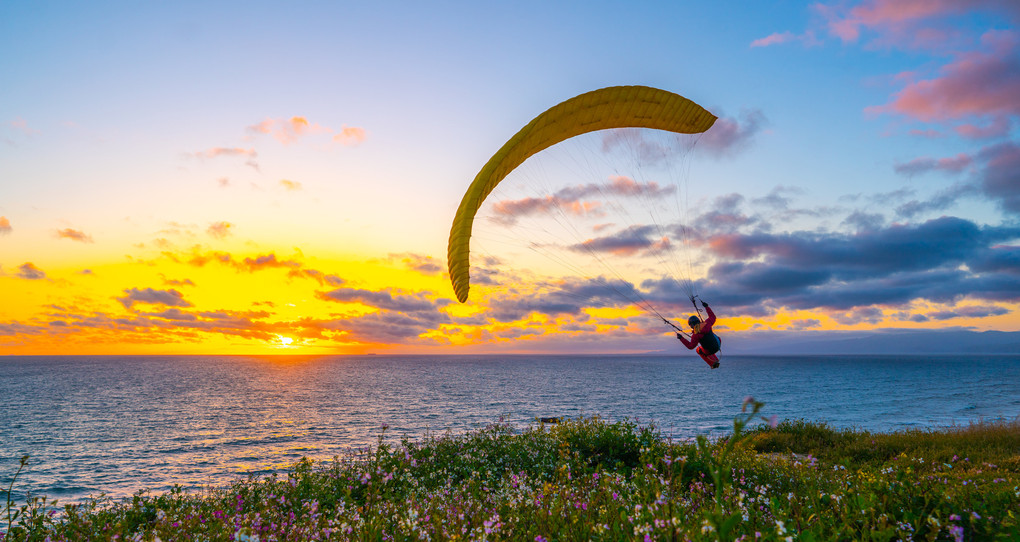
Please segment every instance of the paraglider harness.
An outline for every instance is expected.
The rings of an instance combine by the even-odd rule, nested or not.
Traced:
[[[706,334],[704,334],[699,342],[699,344],[706,354],[715,354],[721,350],[721,338],[716,335],[713,331],[709,330]],[[705,322],[700,309],[697,306],[696,300],[701,298],[693,295],[689,298],[697,313],[697,318],[699,322]],[[663,321],[678,332],[691,338],[692,335],[660,315]]]

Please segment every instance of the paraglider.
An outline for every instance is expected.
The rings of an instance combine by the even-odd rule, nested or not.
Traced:
[[[691,100],[674,93],[646,86],[619,86],[605,88],[585,93],[560,103],[537,116],[514,135],[491,157],[476,176],[461,200],[450,231],[448,247],[448,267],[451,282],[458,301],[467,302],[471,284],[471,239],[477,213],[487,198],[503,180],[531,157],[550,147],[592,132],[622,129],[646,129],[673,134],[701,134],[713,125],[717,117]],[[676,326],[667,320],[646,301],[627,298],[636,305],[653,314],[680,331]],[[561,191],[539,198],[530,198],[517,202],[544,203],[556,200]],[[596,240],[581,239],[573,246],[593,251],[597,245]],[[617,179],[614,188],[620,190],[641,188],[635,183]],[[668,248],[669,242],[660,223],[659,242]],[[703,326],[707,334],[711,332],[711,322]],[[687,276],[687,284],[693,289],[693,280]],[[656,183],[650,182],[643,187],[657,187]],[[571,187],[565,192],[576,191],[582,187]],[[634,292],[617,292],[625,297]],[[629,231],[641,231],[638,227]]]
[[[716,354],[721,350],[721,339],[711,330],[717,318],[707,302],[702,301],[702,305],[707,313],[707,318],[703,323],[698,316],[693,315],[688,319],[688,323],[692,330],[689,340],[685,337],[682,332],[678,330],[676,336],[688,349],[695,349],[701,358],[713,369],[719,368],[719,359]]]

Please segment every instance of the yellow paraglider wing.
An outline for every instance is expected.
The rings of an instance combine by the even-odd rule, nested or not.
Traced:
[[[712,126],[717,117],[692,101],[671,92],[644,86],[620,86],[600,89],[576,96],[553,107],[536,117],[509,140],[489,160],[477,175],[465,194],[457,211],[450,233],[448,248],[448,264],[451,281],[458,300],[465,303],[469,292],[469,243],[475,215],[487,196],[507,175],[531,156],[555,144],[584,133],[613,128],[649,128],[689,134],[704,132]]]

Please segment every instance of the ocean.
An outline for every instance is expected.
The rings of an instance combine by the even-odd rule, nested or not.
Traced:
[[[153,357],[0,357],[0,484],[6,489],[23,455],[30,455],[29,464],[17,480],[13,497],[20,500],[28,492],[74,503],[101,494],[121,499],[143,489],[158,493],[178,484],[190,489],[224,486],[237,478],[283,471],[304,456],[325,461],[378,443],[447,432],[460,433],[503,419],[523,429],[540,416],[599,416],[611,420],[631,419],[643,424],[654,423],[663,434],[678,439],[725,434],[747,395],[765,402],[764,416],[825,422],[831,426],[880,432],[932,428],[1020,418],[1020,354],[967,359],[960,356],[801,356],[779,357],[725,356],[721,368],[712,371],[694,354],[669,357],[633,356],[348,356],[304,357],[180,356]]]

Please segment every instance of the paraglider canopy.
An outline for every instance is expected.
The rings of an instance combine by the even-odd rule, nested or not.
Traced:
[[[617,86],[591,91],[562,102],[539,115],[520,130],[495,153],[479,172],[463,197],[453,222],[448,243],[448,264],[451,281],[458,300],[463,303],[467,300],[470,287],[470,239],[475,216],[485,199],[506,176],[531,156],[551,146],[581,134],[615,128],[649,128],[685,134],[702,133],[712,126],[717,117],[692,101],[674,93],[646,86]]]

